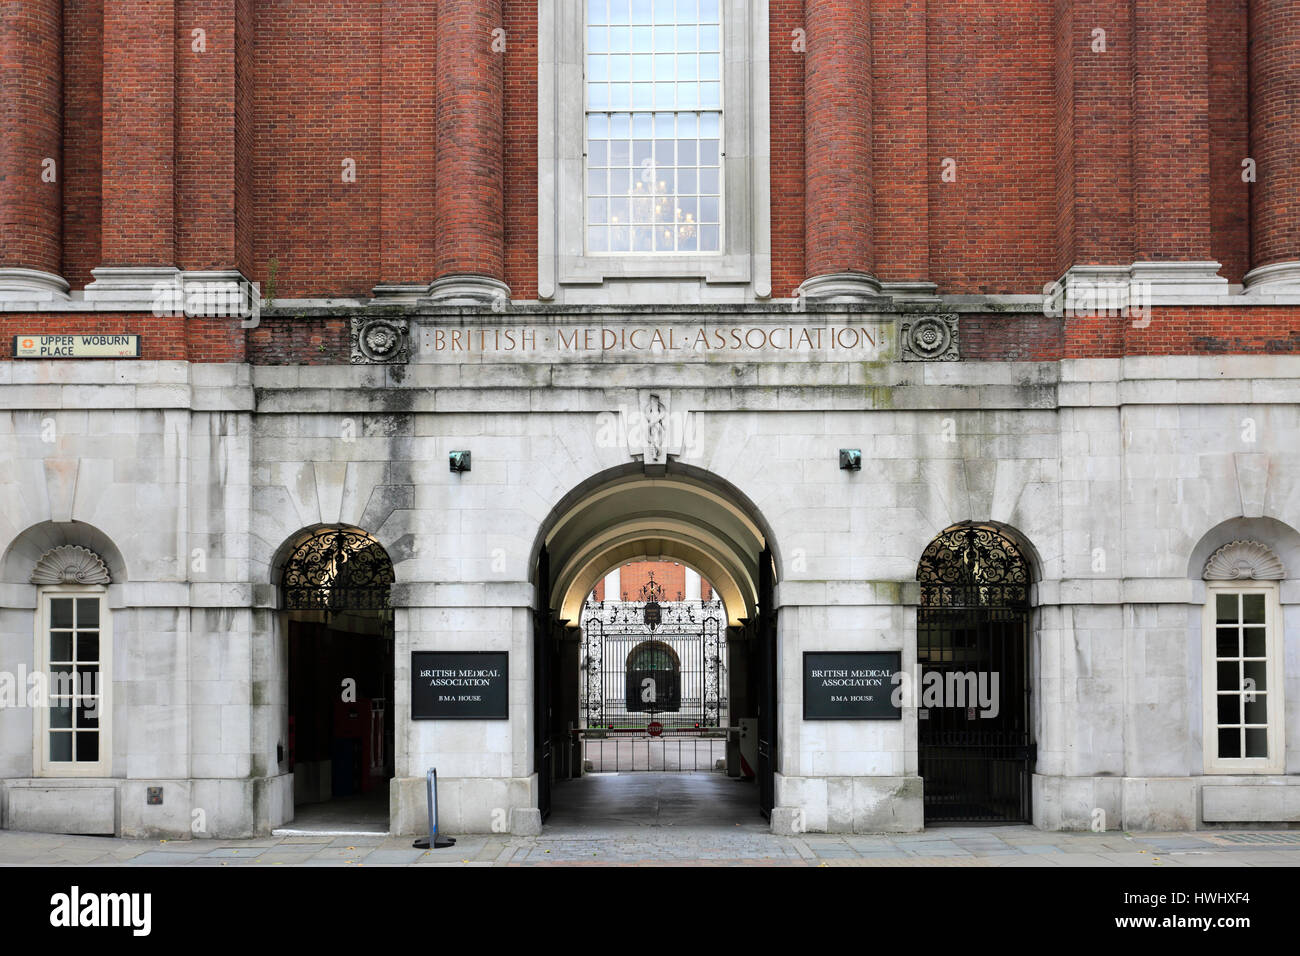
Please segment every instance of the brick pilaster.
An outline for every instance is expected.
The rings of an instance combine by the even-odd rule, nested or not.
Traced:
[[[873,232],[875,266],[882,281],[912,283],[929,281],[928,135],[927,130],[927,0],[871,0],[873,76],[872,85],[872,169],[891,171],[874,182],[874,215]]]
[[[806,38],[805,83],[806,270],[809,278],[848,274],[873,275],[872,92],[871,14],[866,0],[807,0],[805,7]]]
[[[1252,0],[1250,7],[1250,145],[1258,176],[1252,188],[1251,245],[1253,270],[1288,263],[1300,263],[1300,0]],[[1255,271],[1246,280],[1249,285],[1279,283],[1300,289],[1300,264],[1296,269]]]
[[[178,0],[176,22],[176,209],[176,263],[186,270],[236,270],[249,277],[252,273],[252,29],[252,0]]]
[[[493,287],[504,289],[504,211],[503,207],[504,103],[505,35],[501,0],[437,0],[436,204],[434,221],[436,241],[435,272],[438,280],[453,283],[460,292],[466,288],[459,277],[472,277],[470,298]]]
[[[436,171],[441,150],[435,149],[437,126],[436,0],[382,0],[381,147],[382,153],[380,227],[381,280],[385,285],[427,284],[432,277],[436,255]]]
[[[1206,262],[1211,260],[1208,33],[1206,0],[1135,0],[1133,35],[1134,216],[1136,224],[1136,260],[1156,262]]]
[[[45,297],[67,290],[60,277],[62,266],[62,190],[63,173],[62,128],[62,3],[58,0],[25,0],[0,5],[0,162],[0,270],[32,270],[46,275],[35,284],[45,286]],[[0,291],[9,291],[9,272],[0,277]]]
[[[1079,265],[1127,265],[1134,262],[1131,97],[1133,41],[1129,3],[1123,0],[1056,0],[1056,97],[1057,275]]]
[[[174,266],[176,259],[175,194],[176,111],[175,92],[176,27],[175,0],[106,0],[104,8],[104,89],[102,265],[110,266]]]

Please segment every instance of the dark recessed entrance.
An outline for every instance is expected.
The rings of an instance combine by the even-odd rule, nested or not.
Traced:
[[[993,528],[965,526],[945,531],[926,549],[917,572],[922,591],[917,626],[919,683],[917,694],[920,774],[924,781],[925,824],[945,822],[1030,822],[1030,780],[1036,755],[1030,728],[1028,656],[1029,566],[1015,544]]]
[[[283,579],[284,606],[288,615],[289,769],[294,773],[295,829],[387,829],[389,812],[388,787],[394,772],[394,723],[393,618],[389,596],[394,577],[391,562],[380,544],[362,531],[331,527],[316,532],[299,544],[286,564]]]

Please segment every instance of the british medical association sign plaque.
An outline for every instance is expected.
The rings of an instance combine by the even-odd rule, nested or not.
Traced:
[[[420,652],[412,652],[411,681],[412,719],[509,719],[508,652]]]
[[[901,652],[804,652],[804,720],[828,720],[851,719],[880,720],[901,719],[901,709],[893,705],[893,691],[897,685],[894,679],[901,669]]]

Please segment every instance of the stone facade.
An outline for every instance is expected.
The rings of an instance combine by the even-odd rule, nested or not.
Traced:
[[[277,579],[287,543],[304,528],[344,523],[373,533],[393,559],[398,702],[409,700],[410,650],[489,648],[511,652],[511,720],[450,725],[415,722],[398,706],[394,831],[417,832],[424,823],[423,768],[439,767],[444,827],[479,832],[537,805],[532,745],[532,615],[538,601],[530,565],[553,508],[575,489],[646,467],[606,427],[651,382],[689,422],[690,439],[669,455],[662,482],[688,475],[741,491],[771,532],[780,646],[778,806],[811,830],[908,830],[922,826],[915,707],[900,722],[827,724],[801,720],[800,658],[805,649],[896,649],[915,660],[918,557],[938,531],[964,521],[991,523],[1016,536],[1033,560],[1034,822],[1046,828],[1087,828],[1099,808],[1114,827],[1185,828],[1236,819],[1230,788],[1244,787],[1240,821],[1296,820],[1293,786],[1300,763],[1300,602],[1297,515],[1300,379],[1289,359],[1257,356],[982,363],[866,361],[851,353],[795,359],[771,348],[724,361],[647,356],[627,365],[576,355],[521,363],[498,351],[470,362],[423,348],[404,366],[263,367],[154,361],[5,365],[3,581],[0,641],[7,666],[32,671],[35,562],[52,546],[82,545],[106,561],[114,636],[112,773],[99,780],[34,777],[31,709],[0,709],[0,754],[6,825],[135,834],[184,834],[199,810],[212,837],[262,832],[292,817],[292,786],[276,749],[285,742],[285,636]],[[1286,669],[1286,775],[1207,775],[1201,757],[1201,625],[1206,561],[1223,546],[1244,539],[1264,543],[1279,559]],[[414,340],[453,323],[503,329],[537,317],[462,312],[411,315]],[[799,324],[879,329],[881,316],[840,311],[799,315]],[[684,334],[718,316],[656,314],[645,321]],[[473,470],[454,475],[446,464],[451,449],[472,450]],[[861,448],[861,471],[839,469],[839,448]],[[749,315],[753,326],[785,327],[790,315]],[[163,787],[162,806],[145,805],[149,786]]]

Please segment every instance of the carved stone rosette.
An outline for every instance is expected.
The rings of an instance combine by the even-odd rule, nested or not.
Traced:
[[[900,320],[900,357],[902,361],[955,361],[960,358],[958,336],[958,317],[955,313],[934,315],[906,316]]]
[[[409,319],[352,317],[350,331],[351,363],[355,365],[378,364],[406,364],[409,359]]]

